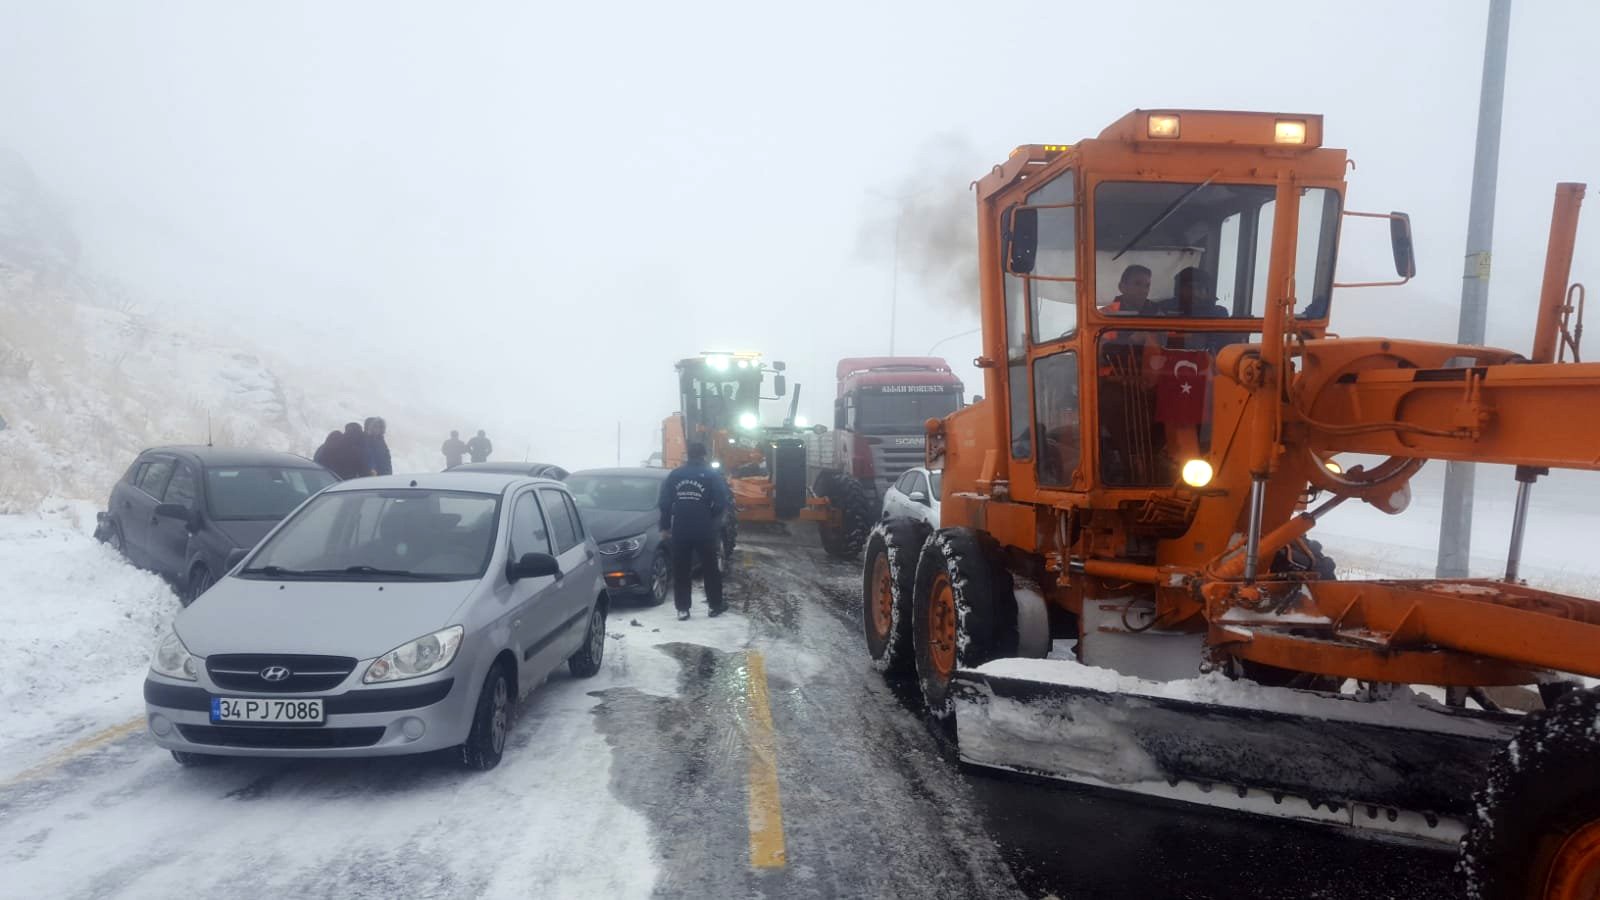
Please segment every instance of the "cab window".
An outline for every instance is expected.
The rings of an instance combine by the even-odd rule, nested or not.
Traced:
[[[1035,364],[1034,381],[1036,394],[1034,405],[1038,418],[1036,429],[1040,444],[1037,459],[1038,480],[1041,485],[1070,486],[1081,459],[1081,433],[1079,413],[1079,381],[1076,352],[1069,351],[1038,359]]]
[[[1199,319],[1260,318],[1265,310],[1276,189],[1273,185],[1245,184],[1142,182],[1109,182],[1098,185],[1094,193],[1095,303],[1106,314]],[[1301,193],[1294,293],[1297,318],[1325,318],[1332,286],[1340,197],[1333,189],[1307,187]]]

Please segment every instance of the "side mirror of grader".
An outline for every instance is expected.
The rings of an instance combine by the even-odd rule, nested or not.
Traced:
[[[781,397],[785,396],[787,389],[786,377],[782,374],[777,374],[774,378],[774,392],[777,397]]]
[[[1403,278],[1413,278],[1416,273],[1412,233],[1408,214],[1396,211],[1391,213],[1390,224],[1392,251],[1397,275]]]
[[[1004,231],[1008,273],[1023,275],[1033,273],[1038,240],[1038,209],[1025,207],[1014,207],[1007,211]]]

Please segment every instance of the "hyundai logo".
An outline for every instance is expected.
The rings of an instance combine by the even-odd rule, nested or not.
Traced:
[[[280,682],[289,678],[292,673],[288,668],[281,666],[270,666],[265,668],[259,673],[262,680],[269,682]]]

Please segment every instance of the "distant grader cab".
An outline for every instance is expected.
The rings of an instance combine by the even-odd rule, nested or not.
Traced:
[[[1527,587],[1517,575],[1530,489],[1551,468],[1600,469],[1600,364],[1577,362],[1581,289],[1568,283],[1582,185],[1559,185],[1532,352],[1328,334],[1334,289],[1377,285],[1334,282],[1338,247],[1388,225],[1399,285],[1414,273],[1409,219],[1398,213],[1361,213],[1346,208],[1346,152],[1322,146],[1323,120],[1318,115],[1162,110],[1133,112],[1080,144],[1023,146],[976,182],[986,399],[928,425],[928,465],[944,467],[941,531],[897,519],[875,528],[863,558],[864,628],[870,655],[882,670],[915,672],[929,712],[953,726],[964,762],[1102,787],[1330,825],[1392,840],[1460,843],[1468,891],[1477,897],[1600,897],[1600,696],[1575,676],[1600,677],[1600,603]],[[1520,489],[1506,578],[1345,581],[1311,535],[1314,524],[1353,500],[1398,515],[1409,505],[1409,480],[1428,459],[1514,465]],[[1523,715],[1495,701],[1511,685],[1543,710]]]

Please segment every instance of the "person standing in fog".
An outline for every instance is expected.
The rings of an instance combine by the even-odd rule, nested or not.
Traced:
[[[365,423],[365,437],[364,444],[366,455],[366,472],[371,475],[391,475],[393,470],[391,453],[386,442],[386,421],[381,417],[369,417]]]
[[[342,431],[335,430],[330,432],[325,440],[314,453],[313,460],[318,464],[331,471],[338,452],[338,446],[343,439]]]
[[[718,617],[724,610],[718,552],[721,539],[721,518],[731,505],[731,496],[721,473],[707,464],[707,448],[702,442],[690,442],[687,448],[688,463],[673,470],[663,483],[658,501],[661,531],[670,548],[675,604],[679,621],[690,617],[692,567],[697,558],[704,578],[710,617]]]
[[[462,465],[463,458],[467,451],[467,444],[459,440],[459,431],[451,430],[449,438],[441,445],[441,451],[445,457],[447,470]]]
[[[365,476],[368,472],[366,458],[365,437],[361,424],[356,422],[346,423],[345,429],[338,442],[331,450],[327,467],[342,480],[348,480]]]
[[[474,438],[468,441],[466,445],[466,450],[472,462],[477,463],[486,462],[493,449],[492,444],[487,437],[484,430],[479,430]]]

